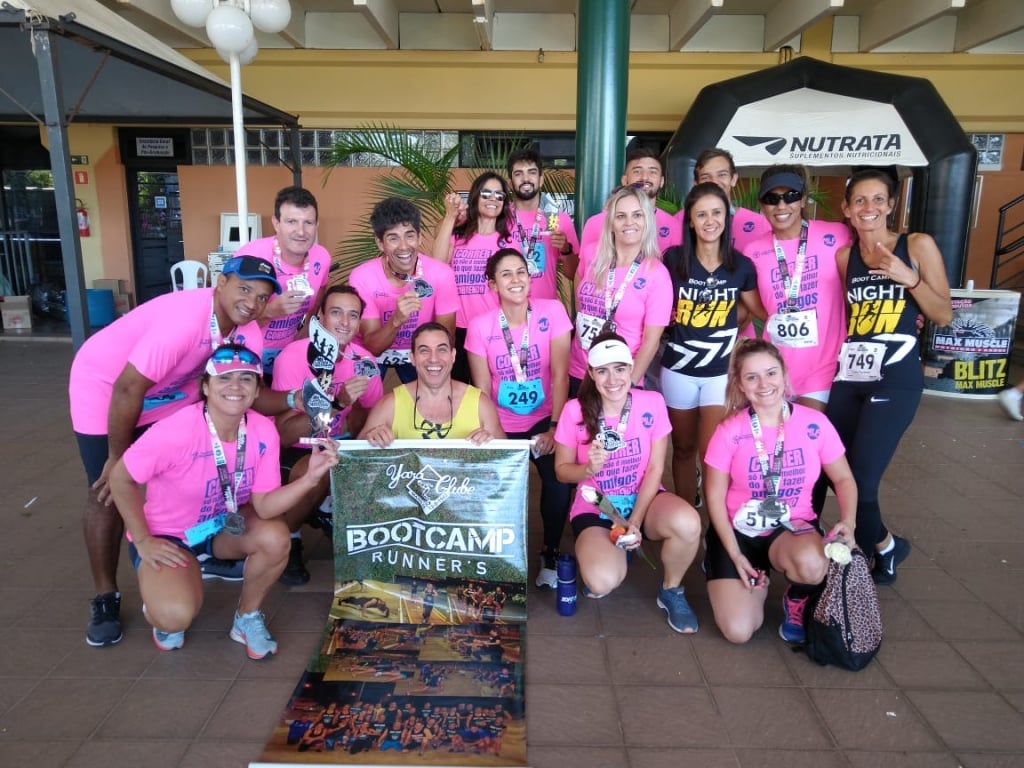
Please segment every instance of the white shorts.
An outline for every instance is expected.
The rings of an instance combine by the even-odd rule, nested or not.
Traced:
[[[830,390],[824,390],[822,391],[817,391],[805,393],[797,396],[802,398],[811,399],[827,405],[829,400]]]
[[[696,377],[661,368],[661,391],[668,407],[680,410],[686,410],[710,406],[723,406],[725,402],[727,375],[708,377]]]

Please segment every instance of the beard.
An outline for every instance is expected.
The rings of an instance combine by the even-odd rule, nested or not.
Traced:
[[[515,191],[515,197],[520,200],[533,200],[539,193],[539,189],[532,185],[523,185],[513,191]],[[528,187],[528,191],[524,191],[522,187]]]

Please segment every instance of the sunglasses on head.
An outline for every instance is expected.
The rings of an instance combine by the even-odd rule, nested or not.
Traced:
[[[783,193],[767,192],[760,197],[760,201],[765,204],[772,206],[777,205],[781,202],[789,204],[799,201],[803,196],[803,191],[789,190]]]
[[[500,201],[505,200],[506,196],[504,192],[499,190],[483,189],[479,193],[480,197],[486,200],[493,199]]]
[[[246,349],[235,349],[226,347],[217,349],[211,356],[211,360],[216,363],[221,364],[230,363],[236,361],[246,365],[256,365],[260,363],[260,358],[250,350]]]

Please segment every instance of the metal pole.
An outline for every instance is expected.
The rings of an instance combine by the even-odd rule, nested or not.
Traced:
[[[248,213],[246,174],[246,144],[243,123],[243,116],[241,78],[241,65],[238,53],[230,53],[230,81],[232,101],[233,137],[235,160],[236,191],[239,222],[239,245],[243,245],[249,241]]]
[[[73,346],[76,350],[86,341],[89,329],[81,247],[77,225],[76,202],[71,167],[61,81],[55,44],[57,37],[46,23],[32,28],[33,45],[39,76],[54,184],[56,208],[66,286],[66,301]]]
[[[576,144],[576,183],[575,204],[577,228],[581,229],[587,218],[600,210],[609,191],[617,185],[621,176],[625,142],[629,55],[630,0],[587,0],[579,3],[577,131]]]

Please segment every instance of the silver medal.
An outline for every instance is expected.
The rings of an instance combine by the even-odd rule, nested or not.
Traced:
[[[426,298],[431,296],[434,294],[434,290],[430,284],[423,278],[415,278],[412,282],[417,297],[422,298]]]
[[[228,535],[237,536],[244,534],[246,530],[246,525],[244,516],[239,513],[230,513],[225,516],[224,530]]]
[[[625,444],[621,435],[615,430],[606,429],[597,436],[606,452],[614,452],[622,448]]]

